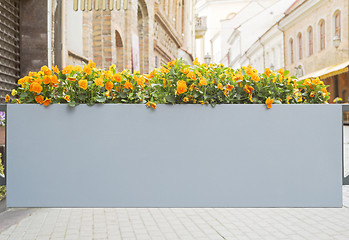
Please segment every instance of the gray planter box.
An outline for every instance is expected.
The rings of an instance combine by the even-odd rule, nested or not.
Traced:
[[[264,105],[219,105],[215,107],[196,105],[161,105],[155,110],[148,109],[143,105],[109,105],[81,106],[71,108],[66,105],[52,105],[48,107],[37,105],[7,105],[7,171],[8,207],[342,207],[342,105],[275,105],[268,111]]]

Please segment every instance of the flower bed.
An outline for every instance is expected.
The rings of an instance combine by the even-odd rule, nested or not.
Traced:
[[[6,96],[7,101],[32,104],[8,104],[7,109],[7,207],[342,207],[342,109],[340,105],[316,104],[325,102],[330,98],[325,85],[318,79],[298,81],[285,71],[272,72],[268,69],[263,73],[258,73],[250,66],[235,70],[219,65],[207,65],[194,62],[194,66],[187,66],[176,60],[148,74],[126,71],[116,72],[114,65],[105,71],[96,69],[93,61],[83,67],[66,66],[61,72],[55,67],[51,70],[45,66],[37,73],[32,73],[19,80],[20,87],[12,92],[16,99]],[[103,104],[90,108],[94,103],[129,103],[125,104]],[[154,109],[158,107],[158,111],[148,111],[141,103]],[[211,105],[216,107],[198,106],[197,104]],[[44,108],[35,103],[43,104],[50,107]],[[266,110],[276,103],[271,112]]]
[[[51,71],[47,66],[43,66],[39,72],[30,72],[29,75],[19,80],[20,87],[12,92],[13,96],[18,98],[11,99],[7,94],[6,101],[17,103],[38,103],[46,106],[52,103],[67,103],[71,106],[82,104],[92,105],[96,103],[144,103],[149,107],[156,108],[156,104],[168,103],[173,104],[209,104],[213,105],[220,104],[265,104],[270,109],[272,104],[323,103],[329,100],[329,95],[323,82],[318,79],[298,81],[294,77],[289,76],[289,72],[281,69],[277,73],[265,68],[265,73],[259,73],[250,66],[235,70],[222,65],[210,64],[201,64],[195,60],[193,66],[184,65],[183,60],[175,60],[168,63],[168,65],[154,70],[148,74],[132,73],[128,70],[117,72],[114,65],[110,66],[108,70],[99,70],[92,61],[83,67],[70,65],[61,70],[54,66]]]

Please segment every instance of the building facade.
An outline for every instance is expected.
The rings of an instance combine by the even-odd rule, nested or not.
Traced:
[[[73,7],[73,3],[69,0],[65,0],[62,21],[65,30],[62,37],[63,41],[62,57],[63,61],[63,65],[78,63],[84,59],[93,59],[99,68],[105,68],[113,64],[117,65],[117,70],[130,69],[139,71],[142,73],[150,72],[154,67],[158,67],[166,63],[171,60],[181,57],[185,59],[190,64],[192,60],[192,53],[194,49],[194,26],[193,5],[191,1],[175,0],[160,1],[148,0],[128,0],[128,10],[98,11],[72,11]]]
[[[285,67],[294,75],[301,79],[313,77],[320,77],[326,84],[330,85],[331,100],[337,97],[341,97],[346,103],[349,96],[349,78],[348,74],[349,56],[349,37],[348,35],[349,21],[348,17],[349,13],[349,2],[346,0],[333,0],[329,1],[323,0],[299,0],[286,12],[286,16],[280,21],[279,27],[284,33]]]

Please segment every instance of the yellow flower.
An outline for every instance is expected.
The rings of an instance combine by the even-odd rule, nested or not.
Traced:
[[[268,97],[265,102],[265,104],[266,104],[268,109],[270,109],[272,107],[273,99],[271,99]]]
[[[109,68],[110,72],[111,71],[114,69],[116,69],[116,65],[114,64],[112,64]]]
[[[199,66],[201,64],[199,63],[197,58],[195,58],[193,62],[193,64]]]
[[[188,97],[184,97],[183,100],[183,102],[188,102],[189,100],[189,98]]]
[[[315,96],[315,92],[313,90],[310,94],[310,97],[314,97]]]
[[[9,102],[10,100],[10,96],[7,94],[5,98],[5,102]]]
[[[292,98],[288,96],[287,95],[286,100],[287,104],[289,104],[289,100]]]
[[[17,92],[14,88],[11,93],[12,96],[14,96],[18,93]]]
[[[70,102],[70,97],[71,96],[67,95],[63,98],[68,102]]]
[[[268,78],[271,74],[271,70],[269,68],[265,68],[265,74]]]

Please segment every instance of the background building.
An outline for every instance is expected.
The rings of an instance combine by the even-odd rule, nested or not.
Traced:
[[[340,97],[346,102],[349,95],[349,79],[348,72],[349,48],[348,33],[349,21],[348,17],[349,13],[349,2],[346,0],[333,0],[329,1],[323,0],[297,0],[291,8],[286,12],[286,16],[280,21],[280,29],[284,32],[285,66],[291,73],[302,79],[313,77],[320,77],[325,83],[330,85],[331,98],[332,100],[336,97]]]
[[[174,0],[161,1],[147,0],[128,0],[128,11],[119,10],[109,11],[72,11],[73,7],[73,2],[69,0],[64,1],[62,24],[64,29],[62,38],[63,40],[63,65],[79,62],[83,59],[93,59],[96,63],[98,67],[105,68],[112,64],[116,64],[118,70],[129,69],[138,70],[143,73],[149,72],[150,70],[178,57],[183,57],[188,63],[192,61],[192,53],[194,49],[194,26],[193,5],[192,1]]]

